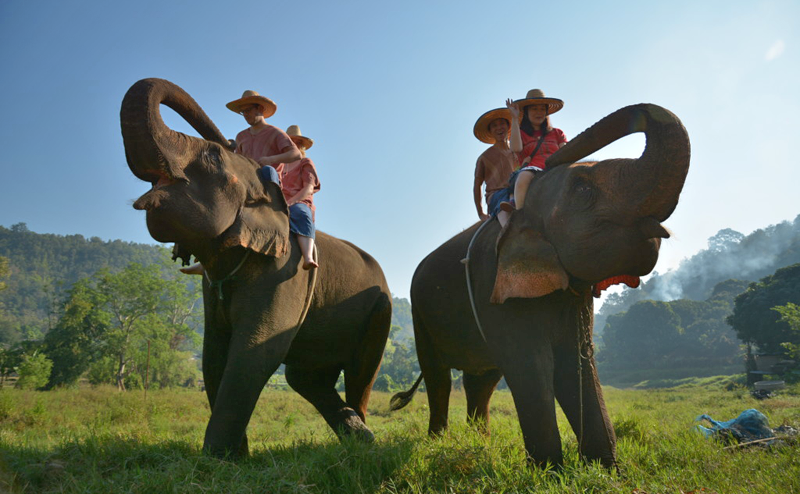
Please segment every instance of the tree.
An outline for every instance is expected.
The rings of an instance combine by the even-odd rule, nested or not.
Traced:
[[[63,313],[54,329],[46,339],[46,348],[56,363],[50,386],[73,383],[85,372],[89,371],[91,383],[114,382],[120,390],[144,385],[146,373],[157,386],[172,386],[196,379],[197,367],[192,359],[200,338],[187,323],[193,318],[199,297],[198,287],[190,283],[187,276],[172,280],[162,277],[161,266],[157,264],[142,266],[137,263],[132,263],[117,274],[103,268],[93,276],[75,283],[64,306]],[[152,372],[148,372],[148,340],[150,344],[149,360]]]
[[[55,364],[48,387],[75,385],[82,375],[103,352],[104,348],[103,336],[110,326],[110,316],[102,309],[105,299],[96,289],[91,278],[78,280],[68,292],[68,297],[64,305],[63,312],[54,329],[47,334],[44,340],[45,351]]]
[[[384,355],[380,370],[373,389],[381,391],[394,391],[406,388],[411,385],[420,372],[413,340],[397,339],[403,330],[400,326],[392,325],[390,331],[390,336],[384,351]]]
[[[605,360],[612,359],[637,365],[650,364],[664,360],[667,356],[672,355],[680,343],[679,339],[682,332],[680,324],[680,318],[672,309],[668,303],[646,300],[633,305],[626,313],[612,315],[608,318],[604,334],[605,349],[611,354]]]
[[[783,348],[785,348],[791,358],[796,360],[800,360],[800,306],[792,303],[787,303],[786,305],[774,307],[773,310],[779,313],[781,317],[778,321],[787,323],[793,334],[793,339],[782,343]]]
[[[733,314],[728,317],[727,321],[734,329],[741,340],[747,343],[756,345],[761,352],[770,353],[780,353],[784,351],[782,343],[795,341],[797,337],[787,320],[781,319],[781,314],[772,308],[791,304],[800,304],[800,264],[796,264],[778,270],[773,274],[763,278],[756,283],[751,283],[746,291],[735,299]]]
[[[48,382],[53,364],[43,353],[38,352],[34,352],[29,355],[27,354],[22,356],[22,361],[17,369],[18,379],[16,386],[21,389],[33,390],[43,388]]]

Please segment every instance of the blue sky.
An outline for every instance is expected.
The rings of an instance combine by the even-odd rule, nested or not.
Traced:
[[[708,238],[724,227],[746,232],[795,217],[800,211],[800,168],[789,144],[797,139],[800,104],[800,3],[794,1],[552,2],[508,1],[486,2],[282,2],[244,1],[228,4],[204,1],[70,2],[4,0],[0,5],[0,67],[3,75],[0,96],[0,226],[24,221],[32,231],[152,243],[142,214],[130,205],[149,188],[127,170],[119,127],[119,107],[126,90],[139,78],[162,77],[184,87],[230,139],[247,124],[223,105],[250,88],[275,100],[279,110],[269,122],[282,128],[295,123],[316,142],[309,154],[318,167],[323,189],[315,196],[318,229],[360,245],[382,264],[393,294],[406,298],[415,266],[430,251],[477,220],[470,193],[476,157],[487,147],[472,136],[473,124],[480,114],[536,87],[566,102],[552,122],[571,138],[607,114],[632,103],[651,102],[668,108],[682,119],[692,140],[692,164],[678,209],[665,224],[675,235],[664,245],[657,270],[663,272],[705,247]],[[639,157],[645,139],[634,134],[596,153],[594,158]],[[178,131],[195,133],[170,110],[163,109],[166,122]]]

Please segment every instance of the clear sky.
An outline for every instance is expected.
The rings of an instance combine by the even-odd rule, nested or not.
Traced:
[[[268,122],[283,128],[295,123],[316,142],[309,154],[318,167],[323,189],[315,196],[318,229],[358,244],[381,262],[393,294],[406,298],[416,264],[433,249],[477,220],[471,190],[476,157],[487,147],[472,136],[474,121],[484,112],[537,87],[566,104],[551,120],[571,138],[617,108],[641,102],[658,103],[680,116],[693,143],[691,169],[677,210],[665,224],[675,235],[664,244],[657,270],[663,272],[706,246],[706,239],[725,227],[746,233],[800,214],[800,168],[790,143],[797,141],[800,106],[800,1],[757,1],[502,1],[304,2],[167,0],[40,2],[4,0],[0,3],[0,177],[0,226],[23,222],[36,232],[152,243],[143,214],[130,206],[150,185],[136,179],[127,169],[119,126],[119,107],[126,90],[139,79],[160,76],[186,89],[230,139],[247,124],[223,105],[250,88],[275,100],[279,110]],[[635,134],[596,153],[595,158],[639,157],[644,138]],[[176,130],[197,135],[169,109],[162,109],[166,122]]]

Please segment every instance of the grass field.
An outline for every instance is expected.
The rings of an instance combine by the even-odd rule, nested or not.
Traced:
[[[368,421],[378,440],[372,445],[338,441],[312,407],[291,391],[264,391],[248,428],[252,456],[234,463],[206,457],[200,451],[209,412],[204,393],[189,390],[149,391],[145,400],[142,392],[119,393],[109,388],[30,392],[0,389],[0,492],[95,492],[110,493],[213,492],[228,493],[271,492],[422,493],[519,493],[523,492],[560,493],[785,493],[800,492],[800,448],[796,442],[770,448],[753,447],[729,449],[692,431],[694,417],[704,412],[721,421],[733,418],[746,409],[755,407],[767,415],[773,428],[784,423],[800,426],[800,389],[796,386],[771,399],[756,402],[743,387],[726,390],[726,379],[709,379],[659,391],[606,389],[607,405],[618,434],[619,473],[583,463],[577,459],[576,440],[560,411],[559,420],[565,451],[565,467],[559,472],[528,468],[510,393],[498,391],[493,400],[490,438],[477,433],[465,425],[465,396],[455,390],[451,399],[451,428],[443,438],[428,439],[426,398],[421,392],[407,409],[388,413],[389,393],[373,393]]]

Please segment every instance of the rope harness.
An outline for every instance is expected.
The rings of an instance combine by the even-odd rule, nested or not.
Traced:
[[[218,298],[221,302],[224,299],[222,289],[224,283],[235,280],[235,275],[242,267],[249,256],[251,251],[247,250],[241,261],[228,275],[221,279],[216,281],[212,281],[206,270],[204,270],[204,276],[209,285],[212,290],[216,289],[218,294]],[[307,315],[313,296],[316,284],[318,267],[310,270],[308,288],[304,305],[299,320],[295,329],[299,329],[302,325]],[[314,261],[318,262],[318,257],[317,247],[315,243],[313,254]]]
[[[206,280],[209,284],[211,289],[217,289],[218,294],[218,298],[221,302],[224,299],[222,289],[224,283],[234,280],[234,276],[240,269],[248,258],[251,251],[247,250],[241,261],[239,263],[228,275],[221,279],[217,281],[212,281],[209,275],[208,276],[208,271],[204,269],[204,276]]]
[[[468,246],[466,256],[462,262],[465,264],[466,282],[470,304],[477,327],[484,341],[487,341],[480,322],[474,299],[474,295],[472,287],[470,272],[470,264],[469,264],[471,249],[478,236],[482,231],[490,222],[488,221],[484,221],[474,234]]]

